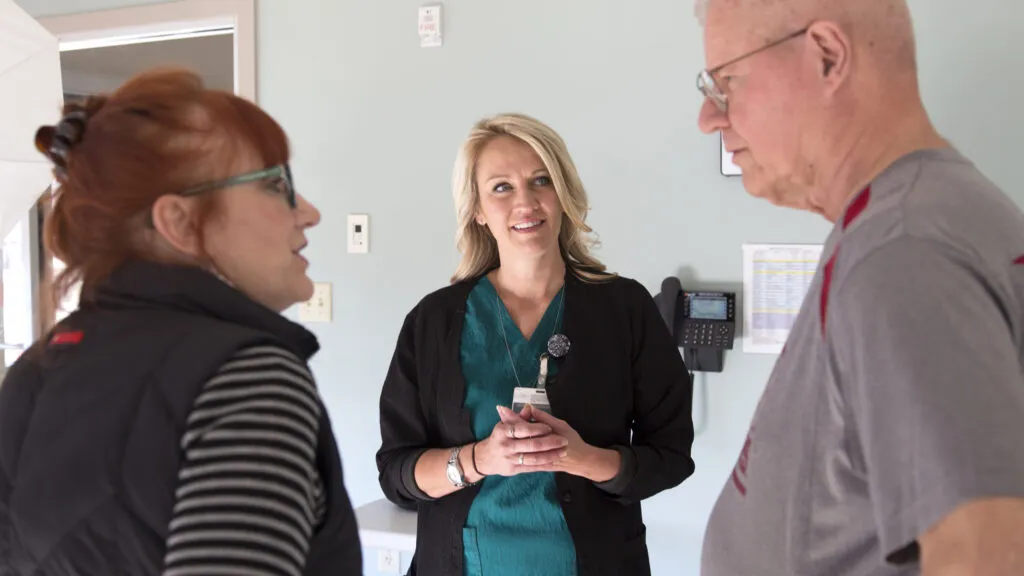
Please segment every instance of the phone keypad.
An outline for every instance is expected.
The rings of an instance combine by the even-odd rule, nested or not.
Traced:
[[[727,349],[732,349],[733,338],[732,329],[729,324],[722,322],[707,321],[703,322],[690,320],[683,325],[683,341],[680,346],[687,347],[701,347]]]

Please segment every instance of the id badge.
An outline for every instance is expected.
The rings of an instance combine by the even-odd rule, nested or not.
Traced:
[[[552,412],[547,397],[546,390],[538,388],[516,387],[513,394],[512,411],[518,413],[528,404],[549,414]]]

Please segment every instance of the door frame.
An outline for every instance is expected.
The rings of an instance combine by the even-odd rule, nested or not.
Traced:
[[[152,41],[223,28],[233,28],[234,50],[234,86],[236,94],[254,102],[257,100],[256,81],[256,29],[255,0],[175,0],[169,2],[42,18],[37,19],[49,32],[58,38],[61,50]]]

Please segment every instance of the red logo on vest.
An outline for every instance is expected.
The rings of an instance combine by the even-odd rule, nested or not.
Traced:
[[[65,332],[57,332],[52,335],[49,344],[52,345],[68,345],[79,344],[82,340],[84,336],[84,331],[67,331]]]

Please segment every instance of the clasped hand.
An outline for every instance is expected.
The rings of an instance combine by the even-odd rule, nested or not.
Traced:
[[[589,453],[590,448],[566,422],[528,405],[518,414],[502,405],[497,408],[501,420],[493,429],[489,437],[476,446],[476,468],[481,474],[490,475],[513,476],[524,472],[559,471],[575,474]]]

